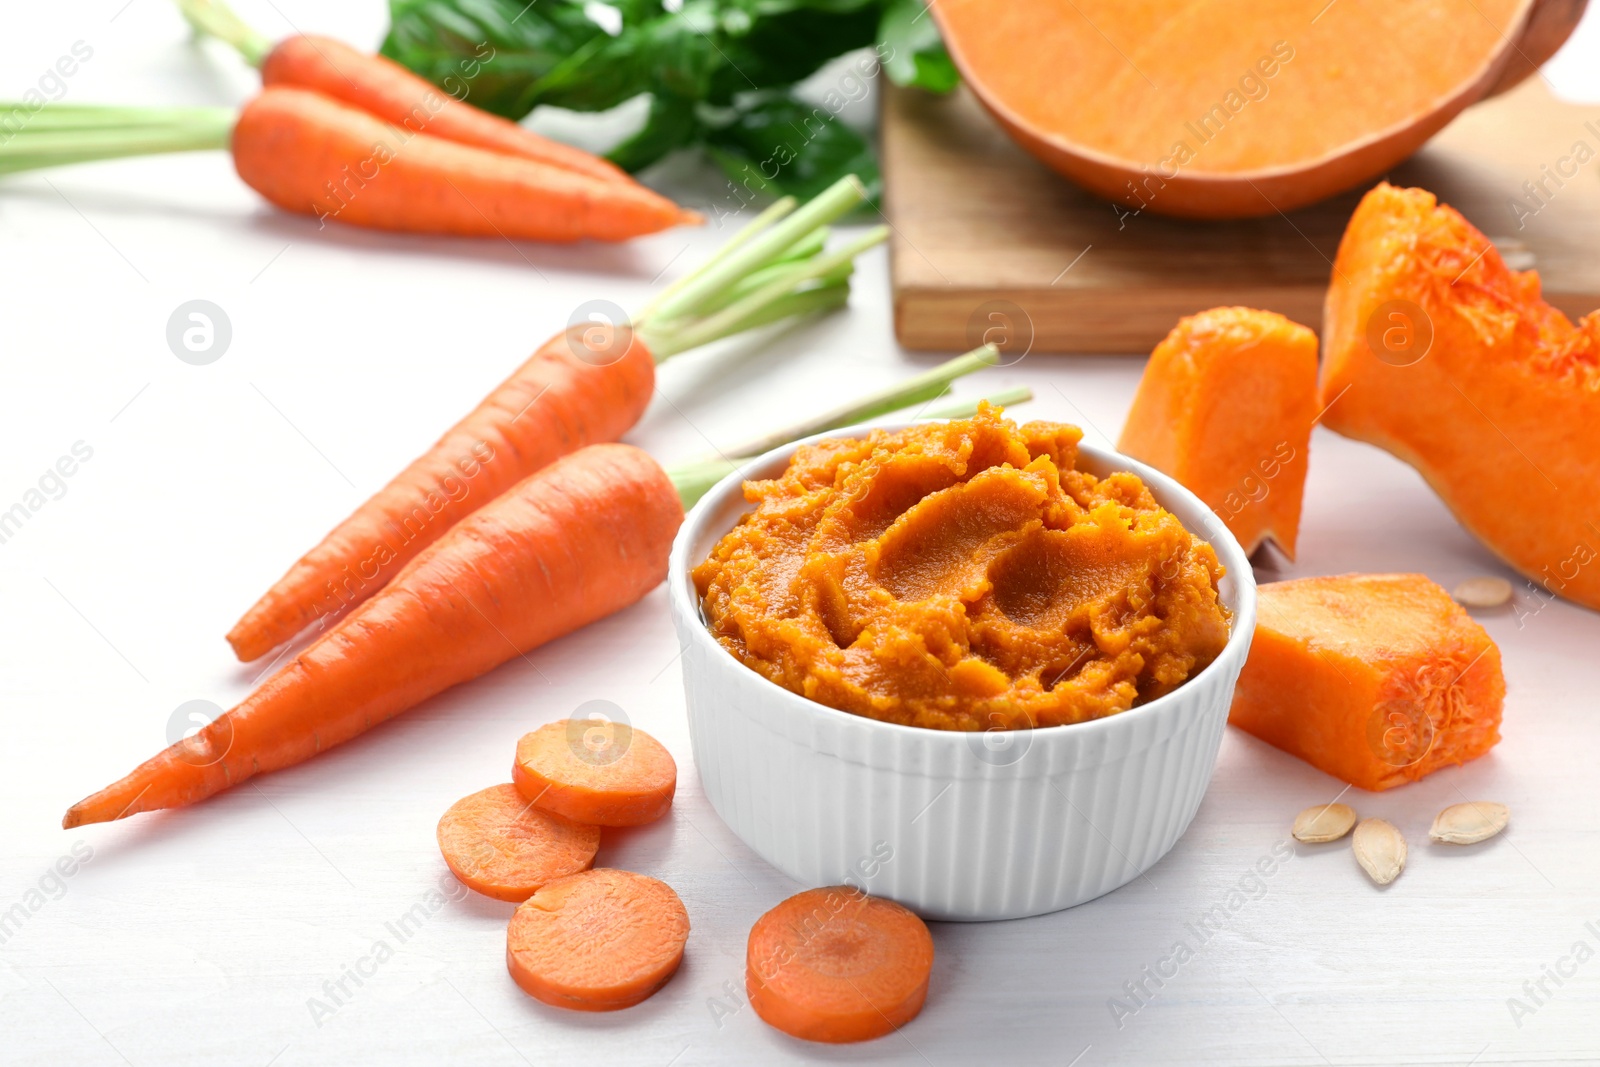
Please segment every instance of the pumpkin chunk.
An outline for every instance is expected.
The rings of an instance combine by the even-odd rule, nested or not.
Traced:
[[[1468,530],[1509,564],[1553,594],[1600,610],[1600,511],[1593,503],[1600,480],[1600,314],[1590,314],[1575,325],[1541,298],[1538,273],[1511,271],[1485,236],[1429,192],[1381,184],[1363,197],[1342,239],[1326,303],[1322,381],[1323,424],[1340,433],[1385,449],[1418,469]]]
[[[1317,340],[1310,330],[1275,313],[1239,307],[1215,308],[1183,319],[1151,354],[1118,443],[1119,450],[1175,477],[1217,513],[1249,554],[1271,539],[1290,559],[1294,558],[1312,426],[1317,414]]]
[[[1497,744],[1505,689],[1499,650],[1484,630],[1439,586],[1421,574],[1310,577],[1259,586],[1257,629],[1232,702],[1230,723],[1340,779],[1367,790],[1380,791],[1421,778],[1442,767],[1475,759]]]

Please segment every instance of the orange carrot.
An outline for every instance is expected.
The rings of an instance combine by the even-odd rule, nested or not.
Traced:
[[[437,837],[445,862],[457,879],[470,889],[497,900],[520,903],[550,881],[590,869],[600,841],[600,828],[540,810],[527,802],[512,784],[500,784],[464,797],[449,808],[438,824]]]
[[[240,661],[255,660],[317,620],[363,601],[452,526],[535,471],[586,445],[616,440],[637,420],[654,392],[654,359],[636,333],[596,326],[569,330],[551,339],[428,450],[328,534],[265,594],[229,632],[228,639]]]
[[[193,803],[262,773],[294,765],[357,735],[426,698],[637,600],[662,579],[682,511],[711,485],[706,463],[692,463],[670,475],[639,449],[619,444],[592,445],[537,472],[458,524],[411,561],[387,586],[324,634],[232,711],[136,768],[130,775],[68,809],[63,826],[116,820],[132,814]],[[956,359],[872,399],[887,406],[896,397],[927,397],[927,389],[993,360],[993,349]]]
[[[392,124],[448,140],[505,154],[519,156],[601,180],[630,185],[638,184],[620,168],[585,151],[543,137],[512,122],[461,101],[385,57],[363,52],[331,37],[295,34],[277,43],[261,62],[261,79],[265,86],[288,86],[311,90],[344,102]]]
[[[671,541],[683,517],[677,489],[655,460],[631,445],[593,445],[534,474],[457,525],[415,559],[386,587],[290,661],[240,704],[190,738],[153,757],[120,781],[71,807],[63,820],[66,828],[196,802],[260,774],[301,763],[431,696],[638,600],[664,578]]]
[[[796,241],[812,236],[865,197],[860,184],[851,178],[783,219],[792,201],[766,214],[783,220],[764,230],[765,218],[735,236],[712,260],[666,290],[665,324],[649,319],[620,330],[596,324],[574,327],[550,340],[455,427],[302,557],[233,627],[227,638],[241,661],[256,660],[321,618],[353,607],[380,589],[407,561],[468,514],[534,471],[588,444],[617,439],[639,418],[654,391],[654,364],[690,347],[779,317],[837,306],[848,293],[848,282],[764,296],[761,286],[739,301],[754,311],[741,317],[739,306],[716,307],[729,290],[749,281],[751,271],[788,271],[795,285],[815,280],[874,238],[872,233],[846,248],[806,262],[771,263]],[[697,318],[695,311],[716,306],[707,318]]]
[[[751,1004],[763,1020],[784,1033],[807,1040],[835,1043],[862,1041],[886,1035],[910,1021],[920,1012],[926,996],[934,955],[932,938],[921,918],[899,905],[844,886],[809,890],[788,898],[762,916],[752,928],[747,945],[747,993]]]
[[[640,1003],[662,987],[680,967],[690,921],[680,898],[667,884],[641,874],[601,868],[559,879],[544,886],[517,909],[509,923],[507,939],[507,966],[514,980],[529,995],[550,1005],[584,1011],[618,1010]]]
[[[177,0],[181,11],[198,31],[224,39],[262,69],[264,92],[236,115],[219,108],[129,108],[57,105],[28,121],[25,139],[10,130],[0,147],[0,174],[98,159],[231,147],[238,175],[270,201],[292,211],[384,230],[566,242],[580,239],[621,240],[704,219],[641,185],[613,165],[577,148],[554,142],[462,102],[470,87],[465,80],[453,92],[442,91],[384,57],[367,54],[330,38],[294,35],[274,47],[220,0]]]
[[[650,734],[622,723],[574,719],[551,722],[519,739],[512,778],[521,796],[537,807],[573,820],[605,826],[634,826],[656,821],[670,809],[676,787],[676,766],[669,752]]]
[[[245,182],[271,202],[287,210],[367,227],[395,231],[567,242],[583,239],[624,240],[698,219],[640,185],[601,181],[566,169],[393,126],[360,109],[303,88],[269,87],[243,108],[232,132],[234,168]]]
[[[460,76],[446,80],[442,90],[386,57],[364,52],[332,38],[297,33],[275,44],[244,21],[222,0],[176,0],[178,7],[198,33],[214,36],[235,48],[247,62],[260,68],[262,84],[301,87],[349,103],[387,122],[420,130],[425,123],[428,133],[448,140],[521,156],[600,179],[631,184],[633,180],[619,168],[585,151],[545,138],[467,103],[472,80],[495,55],[494,49],[463,67]]]

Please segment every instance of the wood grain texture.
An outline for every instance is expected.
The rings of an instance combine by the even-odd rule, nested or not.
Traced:
[[[954,350],[991,340],[1038,352],[1146,354],[1180,317],[1209,307],[1236,304],[1265,307],[1317,329],[1332,262],[1343,228],[1363,190],[1355,190],[1314,207],[1266,218],[1209,223],[1165,218],[1111,204],[1074,187],[1014,146],[965,89],[943,98],[887,86],[883,103],[882,142],[886,213],[894,229],[891,247],[895,326],[901,345],[918,350]],[[1536,78],[1499,98],[1471,109],[1388,179],[1433,190],[1492,238],[1515,267],[1538,267],[1550,302],[1575,317],[1600,305],[1600,108],[1559,103]]]

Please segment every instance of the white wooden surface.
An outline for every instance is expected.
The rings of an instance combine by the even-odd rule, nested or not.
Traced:
[[[741,995],[744,937],[757,915],[797,888],[733,839],[701,796],[688,749],[672,634],[661,595],[437,699],[353,744],[190,810],[62,832],[60,812],[165,744],[169,716],[187,699],[233,703],[258,675],[233,663],[220,634],[294,557],[427,443],[588,298],[633,304],[720,237],[676,231],[618,250],[413,240],[328,228],[267,210],[218,154],[93,166],[6,181],[0,191],[1,510],[20,500],[80,440],[94,453],[0,550],[0,916],[0,1062],[40,1064],[630,1063],[961,1062],[1338,1064],[1600,1062],[1600,831],[1596,830],[1600,616],[1559,603],[1483,618],[1503,649],[1509,688],[1502,745],[1489,757],[1384,796],[1346,795],[1361,812],[1394,820],[1413,841],[1410,869],[1386,891],[1371,886],[1344,847],[1298,848],[1265,879],[1250,872],[1284,845],[1294,812],[1339,794],[1339,782],[1233,731],[1190,833],[1148,876],[1099,901],[1034,921],[936,927],[937,959],[926,1011],[899,1035],[853,1048],[808,1047],[765,1028]],[[661,876],[686,900],[694,926],[683,971],[646,1005],[615,1015],[564,1014],[524,998],[503,970],[503,929],[512,906],[455,893],[432,841],[436,817],[456,797],[506,777],[515,738],[595,697],[613,701],[672,748],[683,772],[673,816],[647,829],[607,835],[599,861]],[[866,257],[851,311],[771,340],[686,358],[663,371],[660,397],[631,438],[670,461],[932,363],[894,349],[881,254]],[[0,48],[4,96],[18,96],[79,39],[95,50],[64,90],[71,101],[233,102],[252,81],[225,52],[194,49],[161,0],[14,6]],[[1277,575],[1420,569],[1442,582],[1505,570],[1463,533],[1414,473],[1382,453],[1317,431],[1299,561]],[[1136,361],[1033,358],[964,383],[963,392],[1029,383],[1040,395],[1027,414],[1082,422],[1096,440],[1116,433],[1140,369]],[[381,4],[241,4],[269,34],[295,23],[370,44],[380,32]],[[221,305],[234,327],[230,350],[208,367],[180,363],[164,342],[168,314],[194,297]],[[1512,829],[1474,850],[1427,845],[1432,813],[1466,797],[1508,802]],[[1110,1005],[1149,965],[1172,976],[1119,1024]],[[1600,50],[1580,40],[1552,69],[1576,86]],[[452,894],[401,942],[390,927],[441,887]],[[1193,953],[1175,972],[1162,963],[1182,940]],[[1228,916],[1208,935],[1197,924],[1218,903]]]

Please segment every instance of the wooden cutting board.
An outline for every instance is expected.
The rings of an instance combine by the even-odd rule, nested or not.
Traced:
[[[1290,214],[1243,221],[1198,222],[1130,212],[1079,190],[1015,146],[964,88],[945,98],[886,86],[881,125],[885,213],[892,226],[891,266],[897,336],[910,349],[961,350],[994,339],[1024,350],[1077,353],[1148,353],[1181,316],[1217,305],[1242,304],[1274,310],[1316,329],[1339,238],[1362,190]],[[1391,182],[1428,188],[1461,211],[1494,241],[1514,268],[1538,267],[1549,300],[1574,318],[1600,306],[1600,108],[1559,103],[1535,77],[1512,92],[1470,109],[1414,157],[1390,173]]]

